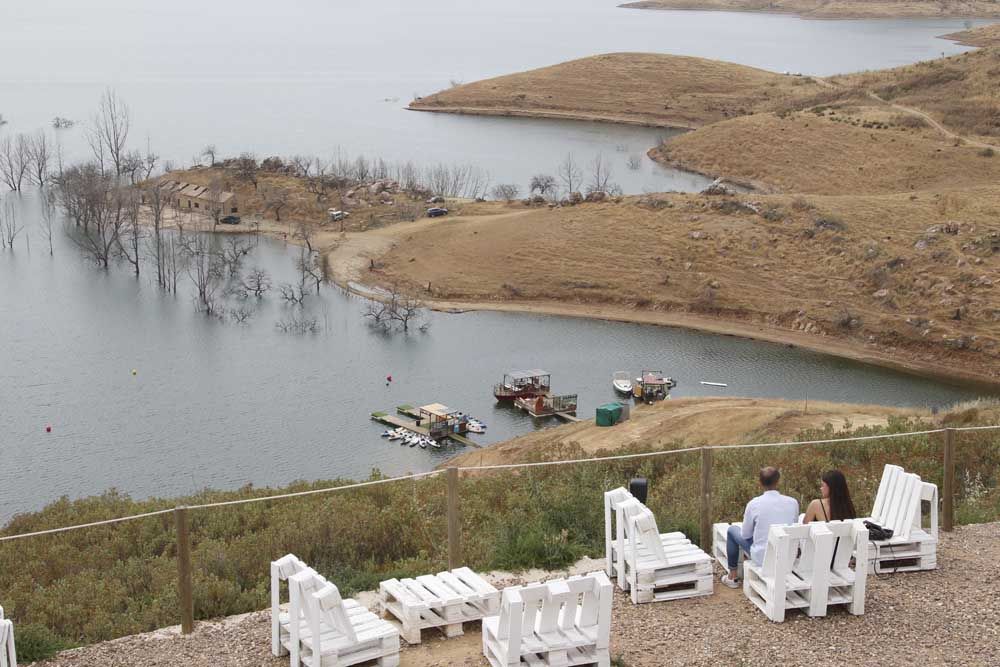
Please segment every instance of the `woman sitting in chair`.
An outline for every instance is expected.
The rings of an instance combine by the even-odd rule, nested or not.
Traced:
[[[822,497],[814,500],[808,505],[802,523],[808,523],[815,521],[851,520],[857,517],[844,474],[838,470],[832,470],[823,474],[821,478],[821,491]]]

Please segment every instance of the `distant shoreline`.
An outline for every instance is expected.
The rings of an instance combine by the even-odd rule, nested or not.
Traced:
[[[986,2],[951,3],[962,8],[972,5],[978,9],[949,12],[934,11],[940,8],[940,3],[914,1],[902,3],[890,2],[846,2],[857,6],[852,9],[841,4],[831,9],[826,3],[812,3],[807,0],[783,0],[758,6],[741,4],[736,0],[640,0],[621,4],[619,8],[661,11],[709,11],[789,15],[811,20],[909,19],[1000,19],[1000,7]]]

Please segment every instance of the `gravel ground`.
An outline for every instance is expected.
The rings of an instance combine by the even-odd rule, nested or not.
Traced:
[[[822,619],[811,619],[795,611],[783,624],[771,624],[741,593],[716,585],[715,594],[702,599],[633,606],[625,595],[615,594],[611,652],[626,666],[647,667],[666,665],[724,665],[841,666],[878,664],[885,667],[920,665],[1000,665],[1000,565],[1000,523],[961,527],[951,534],[942,534],[937,571],[869,577],[865,616],[855,617],[839,610]],[[288,661],[270,656],[270,613],[265,611],[214,622],[199,622],[194,635],[183,637],[175,627],[64,652],[36,667],[144,666],[237,667],[279,667]],[[402,649],[402,667],[483,666],[478,625],[469,624],[465,636],[445,641],[437,632],[425,631],[422,645]],[[497,585],[545,577],[537,572],[521,578],[499,572],[493,576]],[[579,564],[574,570],[595,570],[595,561]]]

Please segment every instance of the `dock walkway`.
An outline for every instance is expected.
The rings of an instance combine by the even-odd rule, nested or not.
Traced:
[[[413,421],[405,419],[383,412],[372,412],[371,419],[387,425],[406,429],[420,435],[429,436],[429,432],[426,428],[419,426]],[[461,435],[453,433],[449,433],[447,437],[452,440],[462,445],[481,449],[481,445]]]

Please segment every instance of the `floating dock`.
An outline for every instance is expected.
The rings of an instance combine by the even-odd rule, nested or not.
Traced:
[[[430,433],[428,429],[417,425],[415,421],[405,419],[383,412],[374,412],[370,414],[372,420],[388,425],[405,429],[417,434],[430,437]],[[470,439],[455,433],[448,433],[446,437],[462,445],[477,448],[482,448],[479,444]],[[410,406],[399,406],[401,408]]]

